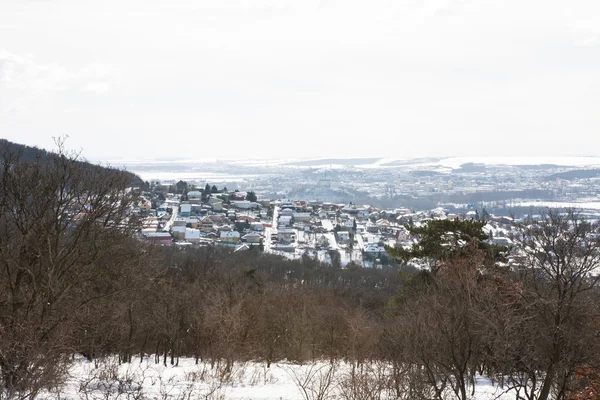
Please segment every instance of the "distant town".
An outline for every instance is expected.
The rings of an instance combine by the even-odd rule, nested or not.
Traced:
[[[235,251],[252,250],[281,255],[291,259],[310,257],[336,266],[382,267],[394,262],[386,256],[385,246],[409,246],[414,242],[406,227],[412,225],[421,225],[432,219],[469,219],[484,220],[492,243],[510,247],[510,232],[515,223],[546,208],[576,208],[583,217],[596,220],[600,215],[600,169],[585,165],[572,166],[555,164],[521,165],[492,165],[470,162],[450,168],[436,159],[425,159],[383,162],[378,159],[332,159],[269,165],[268,163],[214,162],[197,165],[169,164],[138,164],[128,168],[143,176],[183,177],[190,181],[169,179],[148,181],[138,212],[144,216],[143,238],[150,242],[176,246],[203,245],[231,246]],[[201,184],[203,176],[212,177],[217,183]]]

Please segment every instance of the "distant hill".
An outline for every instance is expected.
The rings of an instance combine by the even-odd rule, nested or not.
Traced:
[[[582,169],[580,170],[574,170],[557,173],[550,175],[545,179],[549,180],[562,179],[566,180],[583,179],[587,179],[591,178],[600,177],[600,169]]]
[[[296,161],[287,163],[284,165],[297,166],[304,166],[311,167],[315,166],[338,165],[352,166],[361,165],[369,165],[374,163],[380,160],[380,158],[329,158],[327,159],[321,159],[301,161]]]
[[[0,139],[0,154],[3,154],[7,150],[20,153],[22,160],[29,161],[34,161],[39,158],[42,161],[49,159],[52,154],[54,153],[38,148],[11,142],[5,139]],[[128,171],[122,171],[130,178],[132,186],[138,186],[143,187],[145,184],[143,180],[137,175]],[[81,164],[88,167],[96,166],[97,165],[84,161],[80,161]]]

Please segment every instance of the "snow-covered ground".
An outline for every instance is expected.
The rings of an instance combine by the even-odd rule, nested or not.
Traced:
[[[596,210],[600,209],[600,201],[576,202],[566,202],[544,201],[524,201],[511,204],[514,206],[525,207],[549,208],[562,208],[585,209],[592,209]]]
[[[55,399],[71,400],[80,399],[179,399],[203,399],[306,400],[318,398],[318,394],[327,394],[322,399],[347,399],[351,374],[351,365],[343,363],[331,364],[327,362],[301,365],[286,363],[274,363],[268,369],[265,363],[252,362],[243,364],[236,363],[230,373],[224,373],[223,366],[201,363],[196,365],[193,359],[181,359],[178,366],[155,364],[153,355],[143,361],[136,359],[130,364],[118,364],[115,358],[111,358],[96,365],[80,357],[76,358],[71,367],[67,383],[54,391],[43,393],[39,398],[46,400]],[[503,394],[501,389],[495,387],[486,379],[478,379],[474,400],[513,399],[515,394]],[[362,376],[381,376],[385,371],[385,366],[380,364],[376,366],[365,365]],[[378,398],[389,398],[384,395]]]

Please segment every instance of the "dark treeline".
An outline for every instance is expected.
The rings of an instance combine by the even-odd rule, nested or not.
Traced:
[[[23,162],[47,163],[52,161],[55,156],[55,154],[39,148],[11,142],[5,139],[0,139],[0,154],[5,154],[8,152],[15,154],[19,153],[19,159]],[[137,175],[131,172],[121,170],[118,172],[128,179],[131,185],[141,187],[145,185],[144,181]],[[76,164],[83,169],[102,169],[108,171],[112,168],[104,167],[90,163],[81,158],[77,155],[71,154],[72,157],[76,157]],[[64,138],[56,138],[55,141],[58,147],[62,149],[65,141]]]
[[[78,352],[93,361],[116,355],[123,364],[149,358],[158,364],[177,365],[181,356],[212,364],[226,378],[235,362],[255,360],[270,364],[284,359],[300,363],[323,359],[348,361],[360,372],[363,366],[381,363],[391,367],[391,374],[364,381],[387,387],[399,399],[470,399],[479,374],[516,391],[519,399],[587,399],[600,397],[599,300],[596,277],[600,254],[600,229],[572,214],[549,213],[523,227],[523,234],[514,238],[521,250],[514,255],[521,267],[505,268],[500,249],[483,244],[482,222],[436,221],[414,231],[422,240],[410,250],[389,250],[393,257],[427,259],[430,270],[337,268],[304,258],[296,262],[250,250],[238,252],[219,247],[181,248],[143,245],[136,237],[141,222],[130,212],[139,195],[130,189],[130,177],[117,170],[82,168],[76,157],[61,151],[43,163],[22,159],[18,153],[5,151],[0,161],[0,398],[34,398],[40,390],[62,384],[71,357]]]

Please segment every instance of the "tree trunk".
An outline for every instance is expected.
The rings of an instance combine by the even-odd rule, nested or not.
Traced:
[[[552,386],[554,373],[554,364],[555,363],[551,362],[547,369],[544,379],[543,385],[539,395],[538,400],[546,400],[549,398],[550,392]]]

